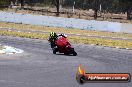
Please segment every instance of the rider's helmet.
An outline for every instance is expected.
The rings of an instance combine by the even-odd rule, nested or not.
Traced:
[[[50,32],[50,37],[56,37],[58,35],[54,32]]]

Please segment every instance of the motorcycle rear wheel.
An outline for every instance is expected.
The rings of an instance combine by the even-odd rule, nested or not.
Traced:
[[[57,50],[56,52],[56,48],[53,48],[53,54],[56,54]]]

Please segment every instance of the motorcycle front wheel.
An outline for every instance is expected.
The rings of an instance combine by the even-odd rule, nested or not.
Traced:
[[[77,56],[77,54],[74,50],[73,52],[73,56]]]

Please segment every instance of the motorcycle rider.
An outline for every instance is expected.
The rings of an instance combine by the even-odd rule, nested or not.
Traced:
[[[57,34],[54,32],[50,32],[50,35],[48,41],[50,42],[51,48],[55,48],[53,47],[57,46],[55,43],[56,40],[61,36],[65,38],[67,38],[67,35],[62,33],[61,34]]]
[[[58,38],[58,35],[54,32],[50,32],[50,35],[48,41],[50,42],[51,48],[53,48],[58,45],[55,44],[55,42]]]

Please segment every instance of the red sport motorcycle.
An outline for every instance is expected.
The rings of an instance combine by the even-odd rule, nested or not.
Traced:
[[[58,45],[54,47],[53,50],[53,54],[56,54],[56,52],[63,53],[66,55],[74,54],[73,55],[73,56],[77,56],[77,54],[74,49],[66,38],[62,36],[60,36],[55,42],[56,45]]]

